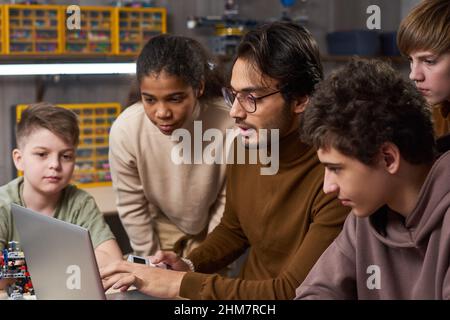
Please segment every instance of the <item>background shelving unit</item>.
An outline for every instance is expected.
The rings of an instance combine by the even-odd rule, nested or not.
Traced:
[[[147,40],[156,35],[167,32],[167,13],[165,8],[118,8],[118,54],[123,55],[134,55],[138,54],[140,50]]]
[[[76,163],[72,181],[73,183],[82,188],[108,186],[112,185],[108,158],[109,146],[109,134],[112,124],[121,112],[121,105],[118,103],[86,103],[84,104],[57,104],[60,106],[74,111],[79,116],[80,136],[80,142],[77,151]],[[21,115],[27,105],[17,105],[15,109],[15,117],[17,122],[20,121]]]
[[[4,5],[5,12],[4,16],[6,28],[5,27],[6,34],[5,38],[6,53],[11,55],[46,54],[58,54],[62,52],[61,39],[61,6],[43,5]]]
[[[113,54],[116,47],[117,37],[115,33],[116,15],[115,8],[108,7],[82,6],[81,8],[81,30],[67,30],[67,28],[63,28],[64,36],[64,53],[71,54]],[[64,12],[65,19],[70,15]]]
[[[0,54],[7,56],[16,56],[27,55],[56,57],[61,56],[76,56],[80,57],[99,56],[136,56],[142,47],[148,39],[155,35],[167,32],[167,13],[165,8],[120,8],[104,6],[80,6],[81,20],[81,30],[67,30],[66,25],[66,19],[70,14],[66,13],[66,6],[60,5],[8,5],[0,5]]]
[[[4,21],[5,21],[3,17],[4,12],[4,8],[3,5],[0,5],[0,54],[3,54],[4,52],[4,47],[5,49],[4,42]]]

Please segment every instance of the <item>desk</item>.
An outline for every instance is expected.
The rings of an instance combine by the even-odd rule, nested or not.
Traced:
[[[81,189],[87,192],[93,196],[101,212],[105,215],[113,215],[117,214],[117,210],[115,197],[114,192],[112,186],[106,186],[102,187],[83,188]]]
[[[102,187],[83,188],[83,190],[87,192],[93,196],[100,210],[103,214],[106,222],[107,222],[115,236],[120,248],[124,253],[128,253],[133,251],[130,245],[130,242],[125,230],[118,216],[114,191],[112,186],[106,186]]]

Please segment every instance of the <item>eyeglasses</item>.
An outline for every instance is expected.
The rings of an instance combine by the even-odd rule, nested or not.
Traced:
[[[257,102],[265,98],[278,93],[282,90],[278,90],[262,96],[256,97],[250,93],[244,92],[236,92],[229,88],[222,88],[222,93],[226,103],[230,108],[232,107],[236,98],[242,107],[249,113],[255,113],[257,106]]]

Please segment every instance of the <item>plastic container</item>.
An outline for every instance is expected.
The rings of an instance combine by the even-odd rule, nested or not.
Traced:
[[[397,40],[396,42],[397,37],[397,33],[398,32],[395,31],[391,32],[387,32],[381,33],[380,37],[382,50],[382,54],[386,56],[399,56],[401,55],[399,50],[397,46]]]
[[[328,51],[330,55],[350,55],[373,56],[381,54],[381,43],[379,33],[375,31],[361,30],[354,30],[352,31],[340,31],[329,33],[327,35],[327,39]]]

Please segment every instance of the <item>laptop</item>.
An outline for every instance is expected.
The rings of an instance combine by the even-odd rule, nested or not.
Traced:
[[[15,204],[11,204],[12,215],[20,238],[19,244],[24,253],[37,299],[57,300],[154,300],[155,298],[141,293],[136,290],[114,293],[105,295],[94,252],[89,231],[85,228],[47,216],[38,213]]]

